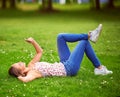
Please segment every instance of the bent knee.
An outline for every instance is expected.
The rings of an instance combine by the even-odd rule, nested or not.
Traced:
[[[57,40],[62,39],[64,34],[65,33],[59,33],[57,37]]]

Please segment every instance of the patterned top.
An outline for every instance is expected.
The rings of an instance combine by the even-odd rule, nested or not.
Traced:
[[[34,69],[38,71],[42,74],[43,77],[48,76],[66,76],[67,75],[66,72],[64,65],[61,63],[55,63],[53,64],[45,62],[38,62],[36,63],[35,64]]]

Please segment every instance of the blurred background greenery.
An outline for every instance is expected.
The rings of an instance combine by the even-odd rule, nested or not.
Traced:
[[[118,0],[0,0],[0,4],[2,9],[11,8],[16,9],[14,8],[18,8],[19,5],[19,7],[23,5],[25,4],[23,3],[32,3],[34,5],[35,3],[38,4],[40,10],[47,11],[52,11],[56,9],[53,7],[53,3],[64,5],[65,4],[71,4],[71,8],[72,6],[72,4],[82,4],[84,3],[89,4],[91,10],[92,9],[100,10],[102,5],[104,5],[104,7],[111,8],[119,7],[118,6],[120,1]],[[28,10],[30,8],[29,6]]]

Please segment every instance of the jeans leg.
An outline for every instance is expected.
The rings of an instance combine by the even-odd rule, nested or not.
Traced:
[[[95,54],[94,50],[93,49],[88,40],[81,40],[78,44],[74,50],[71,54],[68,60],[64,63],[67,71],[68,76],[69,75],[76,75],[80,67],[80,65],[82,61],[84,55],[84,51],[85,52],[87,56],[93,64],[95,67],[99,67],[101,63],[100,62],[96,55]]]
[[[89,41],[88,40],[86,47],[85,52],[90,61],[91,61],[96,68],[100,66],[101,64],[93,49]]]
[[[57,38],[57,47],[60,60],[60,62],[64,62],[68,59],[70,55],[70,51],[67,44],[65,39],[64,39],[62,34],[59,34]]]
[[[65,40],[67,42],[74,42],[82,40],[88,40],[88,34],[71,34],[67,33],[69,34],[65,33],[60,33],[57,38],[60,39],[58,38],[62,39],[61,38]]]
[[[60,59],[61,62],[65,62],[67,59],[68,61],[68,59],[70,55],[70,51],[68,47],[66,42],[73,42],[83,40],[87,40],[88,39],[88,35],[86,34],[70,34],[62,33],[58,35],[57,39],[57,43],[58,51]]]
[[[81,40],[78,44],[74,50],[71,54],[69,58],[64,64],[66,68],[67,72],[67,75],[76,75],[80,67],[80,65],[82,61],[84,54],[87,43],[88,40]]]

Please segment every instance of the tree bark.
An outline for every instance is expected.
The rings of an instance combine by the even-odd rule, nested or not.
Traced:
[[[53,10],[52,5],[52,0],[48,0],[48,5],[47,9],[50,11],[52,11]]]
[[[95,0],[95,5],[97,10],[100,10],[100,0]]]
[[[6,3],[7,0],[2,0],[2,9],[6,9],[7,6]]]
[[[16,8],[16,4],[15,0],[10,0],[10,8]]]
[[[114,5],[114,1],[113,0],[109,0],[108,5],[109,8],[114,8],[115,6]]]
[[[42,0],[42,10],[45,11],[50,11],[48,12],[53,11],[52,0]]]

